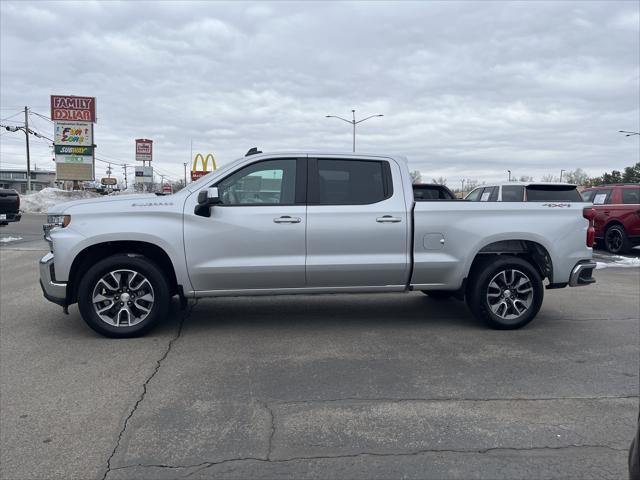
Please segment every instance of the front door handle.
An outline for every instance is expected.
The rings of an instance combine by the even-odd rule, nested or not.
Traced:
[[[390,215],[385,215],[381,217],[377,217],[376,220],[379,223],[397,223],[401,222],[401,218],[397,217],[394,217]]]
[[[274,223],[282,224],[285,223],[299,223],[301,222],[301,218],[297,217],[285,216],[280,216],[282,217],[275,218],[273,219]]]

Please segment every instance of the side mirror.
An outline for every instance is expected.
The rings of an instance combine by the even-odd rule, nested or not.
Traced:
[[[204,190],[200,191],[198,195],[198,204],[211,206],[220,203],[219,195],[217,187],[211,187]]]
[[[218,187],[211,187],[204,190],[200,191],[198,195],[198,203],[195,208],[194,213],[199,216],[210,217],[210,207],[217,204],[221,203],[219,196]]]

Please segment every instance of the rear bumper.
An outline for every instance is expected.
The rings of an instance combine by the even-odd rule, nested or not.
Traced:
[[[579,286],[583,286],[591,284],[596,282],[592,275],[596,267],[596,263],[592,261],[586,261],[576,264],[572,270],[569,281],[569,286],[574,287]]]
[[[53,271],[54,263],[54,257],[53,253],[49,252],[39,261],[40,273],[40,284],[45,298],[50,301],[59,305],[64,306],[66,305],[66,295],[67,285],[66,283],[56,282]]]
[[[0,224],[5,224],[13,222],[19,222],[21,218],[21,213],[8,213],[4,214],[0,214]]]

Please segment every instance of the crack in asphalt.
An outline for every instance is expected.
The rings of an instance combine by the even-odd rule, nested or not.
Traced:
[[[116,467],[112,470],[139,468],[187,469],[195,468],[197,469],[182,476],[183,479],[192,476],[199,472],[216,466],[234,462],[254,461],[264,463],[284,463],[309,460],[323,460],[364,457],[395,457],[418,456],[423,454],[434,453],[486,454],[492,452],[561,450],[575,448],[598,448],[621,452],[626,452],[627,448],[618,448],[607,445],[595,444],[570,444],[559,446],[524,447],[492,447],[484,449],[423,449],[407,452],[384,453],[380,452],[362,452],[350,454],[307,456],[299,456],[280,459],[268,459],[250,456],[203,462],[197,464],[179,465],[155,464],[139,464]]]
[[[147,377],[143,383],[143,390],[133,407],[125,419],[122,428],[119,433],[114,447],[106,462],[106,469],[101,479],[104,480],[113,469],[111,466],[111,462],[119,447],[123,436],[127,428],[129,421],[145,398],[147,393],[147,386],[158,372],[163,362],[167,357],[171,350],[173,345],[181,336],[185,320],[190,316],[194,307],[198,304],[197,299],[190,304],[186,312],[181,315],[176,334],[168,343],[165,351],[161,357],[156,361],[156,365],[152,373]]]

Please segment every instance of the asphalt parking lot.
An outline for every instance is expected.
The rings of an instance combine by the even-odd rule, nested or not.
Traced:
[[[597,284],[589,287],[548,291],[539,317],[522,331],[492,332],[476,322],[460,301],[434,301],[421,294],[337,295],[213,299],[200,301],[182,313],[175,301],[170,319],[144,339],[110,340],[99,336],[82,323],[75,305],[68,316],[41,296],[36,262],[46,248],[40,237],[41,216],[26,216],[22,223],[0,231],[23,239],[0,245],[0,455],[2,479],[295,478],[523,478],[625,478],[627,454],[638,416],[640,268],[606,268],[596,271]]]

